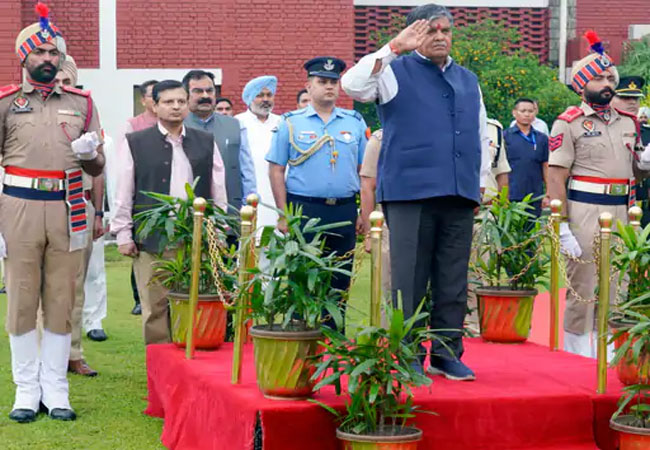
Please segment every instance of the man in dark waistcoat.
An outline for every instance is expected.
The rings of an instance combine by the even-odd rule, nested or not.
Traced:
[[[431,366],[426,370],[431,374],[441,374],[453,380],[474,380],[476,375],[460,360],[463,352],[462,339],[463,319],[466,313],[468,264],[472,237],[473,211],[480,201],[480,174],[489,172],[489,161],[483,147],[488,140],[485,130],[487,120],[477,78],[472,72],[456,64],[450,56],[453,19],[447,8],[432,4],[418,6],[408,14],[406,28],[388,44],[377,52],[363,58],[342,79],[343,89],[356,100],[377,102],[383,127],[383,139],[378,168],[377,199],[383,205],[390,231],[392,286],[394,299],[401,292],[405,317],[411,316],[424,297],[429,282],[432,290],[431,327],[435,329],[453,329],[458,331],[441,332],[449,339],[447,343],[453,354],[437,341],[432,343]]]
[[[121,254],[133,257],[136,280],[141,297],[144,340],[146,344],[170,342],[170,336],[166,290],[157,282],[153,282],[153,264],[160,249],[160,236],[155,234],[143,239],[134,234],[133,214],[143,210],[142,206],[152,205],[156,201],[142,193],[146,191],[161,193],[187,199],[185,184],[199,177],[195,190],[196,195],[213,200],[217,205],[225,210],[227,196],[225,186],[224,167],[219,150],[210,133],[183,126],[183,121],[188,113],[188,95],[181,82],[169,80],[154,85],[153,96],[158,122],[156,126],[126,135],[127,145],[120,147],[118,156],[119,172],[115,215],[111,224],[111,231],[117,234],[118,248]]]

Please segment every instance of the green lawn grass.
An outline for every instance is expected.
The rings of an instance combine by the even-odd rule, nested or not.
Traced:
[[[70,375],[70,400],[79,417],[75,422],[55,422],[42,413],[33,424],[16,424],[8,418],[14,399],[14,387],[12,380],[8,337],[3,327],[0,341],[0,448],[5,450],[48,449],[150,449],[165,448],[159,443],[163,420],[145,416],[142,412],[146,406],[146,382],[145,349],[142,341],[140,316],[132,316],[130,312],[133,305],[130,284],[130,262],[117,255],[114,247],[107,247],[108,316],[104,321],[104,327],[109,337],[108,341],[97,343],[89,340],[84,336],[83,343],[85,358],[92,367],[99,371],[99,376],[92,378]],[[6,295],[1,295],[0,300],[0,316],[3,324],[6,311]]]

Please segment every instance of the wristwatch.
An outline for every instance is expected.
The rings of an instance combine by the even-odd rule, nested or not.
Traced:
[[[95,211],[95,215],[96,217],[100,217],[103,218],[104,216],[104,211]]]

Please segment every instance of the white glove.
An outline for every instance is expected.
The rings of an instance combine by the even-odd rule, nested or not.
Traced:
[[[95,131],[90,133],[86,133],[71,143],[73,152],[78,159],[85,161],[89,161],[95,159],[97,156],[97,149],[101,143]]]
[[[6,258],[7,256],[6,242],[5,242],[4,238],[0,232],[0,258]]]
[[[582,250],[577,240],[571,231],[568,223],[562,222],[560,225],[560,241],[561,251],[563,251],[569,255],[578,258],[582,255]]]
[[[641,154],[639,163],[638,164],[639,169],[643,171],[647,171],[650,170],[650,143]]]

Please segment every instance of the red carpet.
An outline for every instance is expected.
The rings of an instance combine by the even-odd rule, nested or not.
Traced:
[[[549,346],[550,326],[550,297],[548,291],[538,295],[535,299],[531,332],[530,331],[529,341],[540,344],[545,346]],[[559,325],[559,348],[563,349],[563,338],[564,332],[563,327],[564,313],[566,293],[566,289],[561,289],[559,293],[560,312]]]
[[[464,360],[475,370],[478,378],[476,382],[452,382],[435,376],[433,387],[416,391],[416,403],[426,410],[435,411],[438,415],[419,414],[416,425],[425,431],[421,449],[500,449],[615,449],[613,436],[608,427],[609,416],[613,413],[620,386],[614,372],[610,371],[608,395],[595,395],[596,376],[595,361],[561,352],[552,353],[537,344],[503,345],[485,343],[478,339],[468,339]],[[145,413],[165,419],[162,437],[163,444],[172,449],[252,449],[255,423],[258,411],[261,419],[264,450],[322,450],[338,448],[331,415],[318,406],[307,402],[267,401],[259,392],[255,383],[252,346],[246,346],[243,373],[243,385],[230,385],[231,348],[229,344],[215,352],[197,352],[196,360],[186,361],[183,352],[172,345],[150,345],[147,349],[149,405]],[[344,404],[330,389],[316,395],[318,400],[337,406]]]

